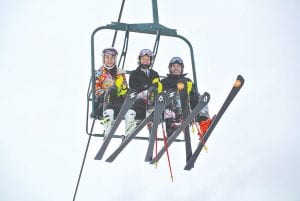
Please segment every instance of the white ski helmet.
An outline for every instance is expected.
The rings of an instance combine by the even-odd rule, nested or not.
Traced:
[[[105,48],[102,52],[102,58],[104,67],[110,70],[111,69],[114,67],[115,67],[116,64],[112,66],[106,66],[104,61],[105,55],[111,55],[115,57],[115,60],[117,60],[117,57],[118,53],[116,49],[112,47],[108,47],[110,48]]]
[[[139,53],[138,60],[138,64],[141,65],[141,57],[145,56],[146,55],[150,57],[150,64],[148,65],[143,65],[144,69],[145,67],[147,68],[151,67],[153,58],[153,52],[149,49],[142,49]]]

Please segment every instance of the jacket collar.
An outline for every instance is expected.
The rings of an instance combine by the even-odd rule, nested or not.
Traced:
[[[186,76],[188,74],[186,73],[184,74],[176,75],[172,74],[168,74],[166,75],[170,78],[181,78]]]

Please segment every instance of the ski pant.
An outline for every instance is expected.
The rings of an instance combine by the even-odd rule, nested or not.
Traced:
[[[180,97],[177,93],[176,100],[172,101],[170,105],[166,107],[166,108],[164,112],[164,118],[166,125],[166,131],[169,138],[183,120],[183,115],[182,111]],[[202,121],[200,120],[205,120],[210,117],[209,113],[208,106],[205,106],[197,116],[195,119],[198,122]],[[191,101],[195,101],[194,102],[194,104],[190,104],[192,108],[190,109],[193,109],[194,105],[197,105],[195,103],[198,103],[199,99],[198,97],[191,97]]]
[[[178,126],[177,125],[182,122],[183,118],[182,110],[181,105],[179,93],[177,93],[176,96],[175,100],[172,101],[166,108],[163,114],[166,127],[167,136],[170,137],[173,132],[175,131]]]
[[[121,108],[125,98],[126,94],[123,96],[117,96],[116,89],[115,87],[111,87],[111,88],[107,90],[104,94],[103,98],[102,111],[104,111],[108,109],[113,109],[114,111],[114,119],[117,116]]]
[[[138,120],[142,120],[146,118],[147,102],[146,104],[145,100],[141,99],[137,99],[133,106],[132,105],[132,109],[136,112],[136,119]]]
[[[94,108],[94,112],[93,110],[92,116],[98,119],[102,119],[103,115],[103,102],[104,98],[103,97],[105,96],[97,96],[95,99]]]
[[[149,89],[141,91],[137,96],[136,102],[134,104],[132,108],[136,113],[136,119],[141,120],[142,120],[147,117],[146,116],[147,111],[153,108],[154,108],[155,97],[157,93],[156,89],[154,88],[149,88]]]

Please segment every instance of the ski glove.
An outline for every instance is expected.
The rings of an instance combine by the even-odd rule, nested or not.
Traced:
[[[124,79],[123,75],[117,75],[115,80],[115,84],[117,91],[117,96],[119,97],[125,95],[127,92],[127,86],[125,78]]]
[[[152,80],[152,84],[156,84],[157,86],[157,92],[160,93],[161,93],[163,88],[162,84],[159,79],[160,78],[155,78]]]
[[[191,81],[187,81],[187,92],[189,95],[192,89],[193,85],[193,83]]]

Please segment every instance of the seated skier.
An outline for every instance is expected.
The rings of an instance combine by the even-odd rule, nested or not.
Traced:
[[[143,49],[139,52],[138,59],[138,66],[135,70],[131,72],[129,79],[129,85],[131,89],[137,89],[141,91],[138,95],[135,103],[133,108],[136,112],[136,118],[140,120],[144,119],[146,116],[146,111],[150,111],[153,110],[156,94],[162,92],[162,85],[160,81],[159,74],[155,70],[151,69],[153,58],[153,52],[149,49]]]
[[[95,74],[96,78],[95,89],[96,101],[96,108],[98,109],[98,113],[103,111],[103,118],[104,132],[112,125],[113,121],[119,112],[127,93],[128,86],[126,81],[125,72],[121,69],[116,66],[116,62],[118,53],[115,48],[105,48],[102,52],[102,57],[103,65],[97,70]],[[135,121],[135,115],[136,115],[135,111],[130,109],[125,116],[125,129],[130,127]]]
[[[183,74],[184,65],[183,60],[179,57],[173,57],[170,61],[168,66],[169,70],[169,73],[166,78],[162,79],[161,81],[164,90],[174,89],[181,90],[185,88],[179,83],[186,83],[186,87],[187,93],[189,96],[191,110],[198,104],[200,94],[193,85],[192,80],[186,77],[187,74]],[[181,108],[180,97],[178,93],[176,100],[169,105],[164,112],[164,119],[166,123],[166,130],[169,138],[175,130],[181,125],[182,120],[182,112]],[[209,114],[208,107],[205,107],[196,118],[196,122],[198,122],[200,129],[200,137],[204,136],[205,133],[212,120]]]

